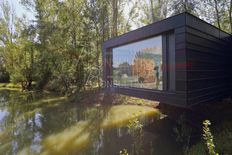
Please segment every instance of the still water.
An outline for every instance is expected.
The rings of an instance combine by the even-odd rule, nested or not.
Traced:
[[[39,93],[25,93],[9,90],[0,90],[0,155],[7,155],[15,154],[24,155],[38,154],[47,155],[106,155],[119,155],[120,150],[127,149],[130,153],[132,149],[137,149],[140,155],[180,155],[181,149],[176,142],[172,130],[171,123],[156,109],[150,107],[131,105],[105,105],[97,104],[85,105],[78,103],[69,102],[68,98]],[[129,134],[127,125],[133,114],[139,112],[140,120],[144,127],[142,133],[143,136],[138,139]],[[132,148],[136,144],[136,148]],[[134,152],[136,154],[136,150]]]

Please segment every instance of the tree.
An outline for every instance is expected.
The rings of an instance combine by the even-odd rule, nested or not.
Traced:
[[[230,0],[229,11],[229,15],[230,29],[230,33],[232,33],[232,0]]]
[[[24,89],[31,89],[32,82],[36,82],[36,89],[51,89],[65,94],[69,94],[87,89],[91,85],[92,87],[101,86],[101,67],[102,63],[101,56],[101,49],[103,42],[111,38],[130,31],[135,24],[138,26],[146,25],[166,18],[173,15],[183,12],[189,12],[228,32],[232,30],[232,20],[231,16],[232,4],[231,0],[175,0],[171,1],[167,0],[150,0],[146,1],[138,0],[133,1],[111,0],[25,0],[21,0],[22,5],[35,13],[35,21],[29,21],[25,18],[19,18],[15,16],[13,7],[5,0],[1,2],[2,15],[0,18],[0,39],[1,63],[9,73],[12,82],[21,83]]]
[[[147,1],[139,1],[140,5],[141,3],[140,10],[142,10],[142,15],[139,20],[144,24],[149,24],[163,19],[167,18],[168,14],[168,9],[170,1],[166,0],[151,0]]]
[[[200,1],[200,4],[197,10],[201,16],[200,17],[204,20],[205,20],[219,28],[220,29],[229,32],[231,31],[231,1],[229,0],[203,0],[205,1]]]
[[[1,2],[0,3],[0,8],[1,12],[0,21],[0,41],[1,67],[1,73],[4,75],[8,75],[9,70],[8,69],[9,67],[13,67],[14,63],[14,57],[13,53],[15,46],[14,41],[16,37],[16,35],[14,32],[15,27],[14,26],[16,18],[13,7],[6,1],[5,0]]]
[[[36,36],[34,27],[33,26],[29,26],[25,17],[21,19],[17,19],[17,21],[15,25],[15,31],[17,34],[17,39],[16,37],[13,44],[7,48],[10,50],[6,50],[4,54],[7,66],[7,69],[10,74],[11,82],[16,83],[21,83],[23,89],[31,89],[32,83],[32,81],[34,81],[36,77],[36,68],[35,66],[36,62],[35,60],[37,56],[36,49],[34,45],[34,40]]]
[[[199,0],[173,0],[170,5],[170,10],[174,16],[175,15],[183,12],[187,12],[192,14],[197,15],[196,9],[199,4]]]

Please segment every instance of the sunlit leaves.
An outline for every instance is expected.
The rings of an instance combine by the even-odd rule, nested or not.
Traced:
[[[212,123],[208,120],[205,120],[203,123],[204,127],[203,125],[203,137],[207,146],[209,153],[209,155],[219,155],[217,152],[216,154],[214,142],[213,140],[213,136],[211,132],[209,127],[211,124]]]

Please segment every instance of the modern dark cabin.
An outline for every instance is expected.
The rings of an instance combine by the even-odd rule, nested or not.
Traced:
[[[152,24],[146,26],[106,41],[103,46],[103,78],[105,82],[105,90],[113,92],[158,101],[162,103],[175,106],[188,108],[194,105],[210,102],[218,101],[231,96],[232,92],[232,36],[229,34],[188,13],[183,13]]]

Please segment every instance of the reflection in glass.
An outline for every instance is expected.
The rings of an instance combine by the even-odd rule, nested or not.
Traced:
[[[113,49],[113,81],[116,86],[134,87],[163,90],[162,83],[162,36],[158,36],[152,38],[133,43],[118,47]]]

